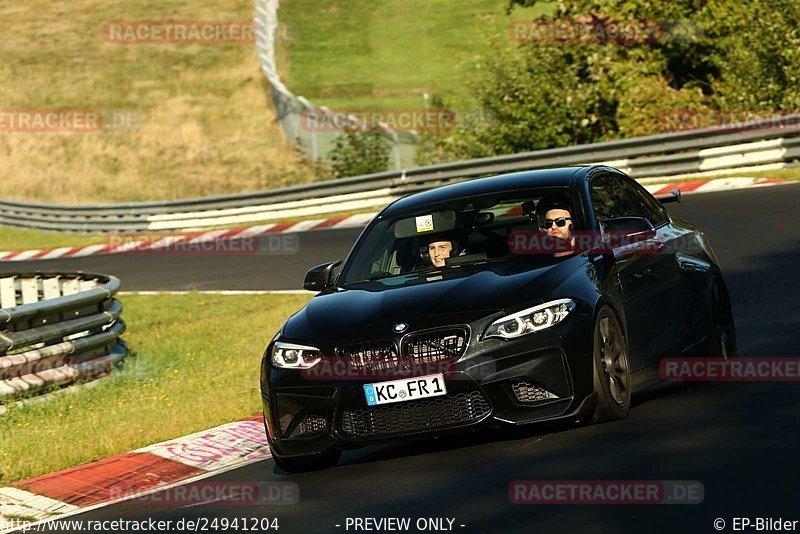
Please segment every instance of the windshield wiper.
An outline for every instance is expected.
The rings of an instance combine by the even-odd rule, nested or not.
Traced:
[[[344,286],[354,285],[360,283],[375,281],[396,276],[400,276],[383,271],[379,272],[373,273],[365,278],[360,280],[349,282]]]

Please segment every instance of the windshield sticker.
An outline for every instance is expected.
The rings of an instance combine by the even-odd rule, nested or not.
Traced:
[[[433,218],[432,215],[427,215],[423,216],[419,216],[415,218],[416,225],[416,229],[418,233],[428,232],[434,230]]]

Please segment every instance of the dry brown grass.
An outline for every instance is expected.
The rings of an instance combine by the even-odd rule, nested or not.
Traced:
[[[102,25],[110,20],[251,20],[253,7],[252,0],[211,0],[201,3],[179,0],[28,0],[0,3],[0,19],[5,22],[0,48],[0,109],[63,109],[132,110],[142,122],[136,131],[73,133],[0,132],[0,197],[62,203],[112,202],[179,198],[262,189],[315,180],[315,171],[281,134],[253,45],[118,45],[105,42]]]

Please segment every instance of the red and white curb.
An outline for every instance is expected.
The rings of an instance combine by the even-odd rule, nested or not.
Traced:
[[[657,184],[642,184],[649,192],[655,196],[665,195],[677,189],[683,194],[706,193],[758,187],[771,186],[793,183],[792,181],[764,178],[741,177],[731,178],[711,179],[691,181],[677,183]]]
[[[202,246],[207,243],[234,242],[272,234],[300,233],[315,230],[363,227],[374,217],[375,213],[367,213],[354,215],[287,223],[275,223],[244,228],[216,230],[199,233],[191,233],[152,238],[137,239],[137,234],[128,234],[110,235],[107,243],[76,247],[64,247],[53,249],[0,252],[0,261],[24,261],[71,258],[102,254],[141,253],[175,250],[179,251],[197,249],[202,250]]]
[[[9,487],[0,488],[0,532],[4,523],[9,524],[15,520],[44,521],[86,511],[90,509],[137,497],[173,486],[188,483],[266,459],[270,457],[261,415],[149,446],[126,453],[58,472],[20,481]]]
[[[349,216],[310,220],[288,223],[277,223],[227,230],[216,230],[199,233],[173,235],[151,239],[135,239],[135,234],[113,236],[109,237],[109,243],[77,247],[63,247],[54,249],[7,252],[0,252],[0,261],[25,261],[82,257],[100,254],[143,253],[149,252],[190,250],[194,247],[201,250],[205,243],[233,242],[270,234],[285,234],[330,229],[364,227],[377,213],[365,213]],[[764,178],[739,177],[735,178],[709,179],[676,183],[644,185],[647,190],[656,196],[668,194],[673,190],[679,190],[684,194],[703,193],[786,184],[793,182]]]

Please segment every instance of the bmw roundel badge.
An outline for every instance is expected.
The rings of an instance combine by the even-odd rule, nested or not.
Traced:
[[[395,333],[401,333],[408,329],[409,324],[402,322],[394,325],[393,329]]]

